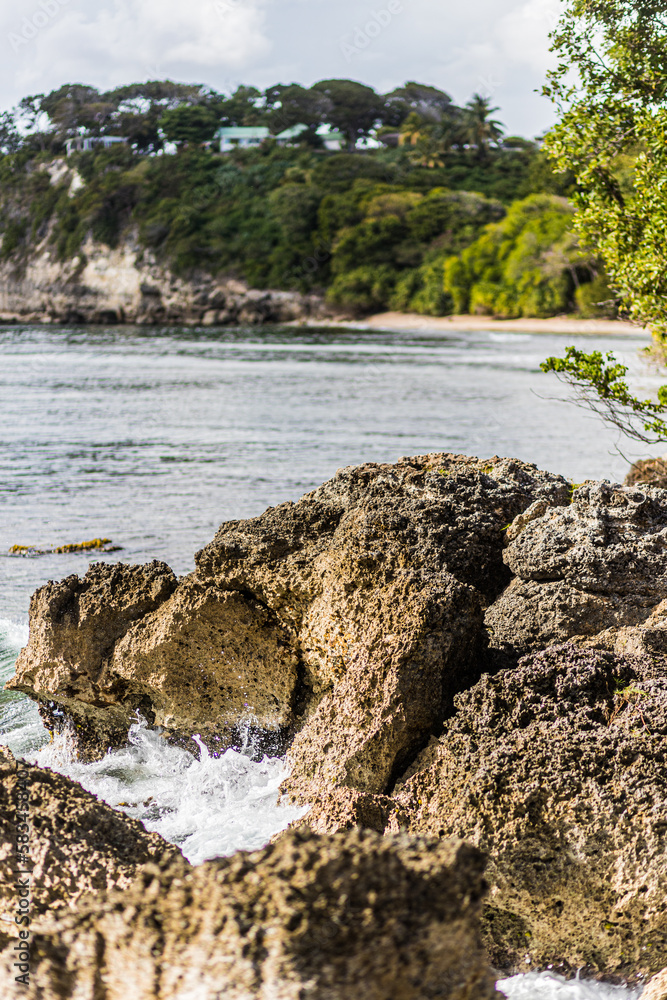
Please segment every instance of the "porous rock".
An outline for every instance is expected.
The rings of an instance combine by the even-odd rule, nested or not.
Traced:
[[[625,487],[603,482],[586,483],[573,492],[571,505],[556,507],[543,499],[521,514],[508,529],[505,560],[514,577],[507,589],[485,614],[492,647],[508,662],[515,662],[520,655],[577,636],[592,636],[606,629],[641,624],[667,595],[667,492],[650,487]]]
[[[642,1000],[667,1000],[667,969],[664,969],[650,980],[642,994]]]
[[[145,1000],[216,1000],[347,1000],[358,995],[373,1000],[500,1000],[479,937],[478,916],[484,888],[482,854],[461,843],[414,842],[355,830],[327,838],[296,830],[262,851],[209,862],[193,869],[180,864],[145,869],[133,887],[124,893],[111,893],[38,930],[33,940],[31,985],[25,996],[44,1000],[97,995],[95,984],[102,984],[106,1000]]]
[[[166,564],[154,563],[146,567],[97,564],[80,580],[75,576],[39,589],[32,599],[30,642],[18,658],[15,677],[8,686],[39,697],[42,717],[49,728],[71,727],[81,759],[94,759],[126,741],[128,729],[140,712],[151,722],[178,736],[197,734],[228,745],[239,740],[239,721],[251,719],[269,731],[287,724],[296,675],[296,658],[263,607],[255,600],[186,578],[180,585]]]
[[[506,969],[544,968],[551,965],[622,978],[650,975],[667,965],[667,797],[667,674],[664,663],[566,644],[524,658],[517,669],[483,677],[475,687],[457,697],[458,711],[435,746],[429,747],[395,795],[396,805],[387,829],[415,834],[463,837],[489,853],[490,894],[484,920],[487,942],[494,965]]]
[[[283,625],[293,633],[300,653],[305,717],[288,752],[293,771],[283,787],[295,801],[314,802],[340,785],[374,795],[384,793],[449,710],[453,695],[479,675],[483,653],[481,620],[484,604],[500,591],[509,577],[502,561],[502,530],[512,517],[539,496],[566,503],[566,481],[516,461],[496,459],[485,462],[461,456],[434,454],[403,459],[394,465],[367,465],[341,470],[336,477],[295,504],[284,504],[256,519],[222,526],[211,544],[196,556],[197,572],[222,586],[249,592],[274,611]]]
[[[86,893],[128,888],[144,864],[167,863],[181,858],[180,851],[155,833],[148,833],[142,824],[109,807],[76,783],[61,775],[16,759],[6,748],[0,747],[0,947],[8,940],[17,910],[17,885],[18,871],[30,871],[30,915],[33,920],[63,907],[76,907]],[[28,858],[18,855],[25,841],[16,838],[19,833],[28,839]],[[27,820],[24,816],[24,795],[18,792],[23,788],[27,789]]]
[[[119,712],[127,729],[135,704],[154,722],[177,734],[200,733],[205,740],[230,745],[234,723],[250,722],[261,730],[297,737],[291,748],[292,773],[286,790],[298,801],[313,801],[339,785],[375,795],[384,793],[450,712],[453,694],[474,682],[484,667],[483,609],[504,590],[511,576],[502,559],[504,527],[536,500],[564,504],[570,499],[566,480],[517,461],[495,458],[485,462],[463,456],[434,454],[383,465],[370,464],[346,469],[296,503],[285,503],[251,520],[224,523],[211,543],[196,555],[196,572],[178,583],[157,608],[128,624],[104,658],[96,660],[94,688],[84,707],[99,732]],[[40,646],[36,637],[54,632],[47,604],[38,602],[32,615],[39,620],[27,651],[19,658],[15,686],[63,706],[62,691],[79,698],[78,663],[69,661],[70,677],[53,677],[49,647]],[[107,749],[99,736],[97,752]]]
[[[165,563],[155,561],[144,566],[92,564],[83,579],[73,575],[58,583],[50,582],[36,591],[31,600],[29,642],[17,659],[15,677],[7,683],[8,688],[23,691],[39,698],[45,722],[56,729],[64,709],[72,720],[83,756],[98,756],[125,738],[130,720],[139,708],[147,707],[139,691],[129,691],[125,683],[100,684],[100,676],[117,640],[138,620],[161,605],[176,590],[177,578]]]
[[[663,600],[653,609],[648,617],[639,624],[606,628],[593,636],[578,636],[573,641],[583,648],[603,649],[621,654],[633,654],[664,663],[667,659],[667,600]]]
[[[663,456],[635,461],[624,479],[625,485],[632,486],[643,484],[654,486],[663,489],[667,488],[667,456]]]

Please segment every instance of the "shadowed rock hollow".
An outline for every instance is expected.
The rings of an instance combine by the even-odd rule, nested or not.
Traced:
[[[385,837],[363,830],[329,837],[293,831],[262,851],[209,862],[194,869],[182,863],[147,867],[127,892],[106,894],[36,929],[33,941],[31,986],[24,995],[41,1000],[98,996],[98,983],[106,1000],[175,1000],[222,997],[233,1000],[346,1000],[359,995],[370,1000],[500,1000],[479,936],[478,919],[484,889],[482,853],[458,842],[434,842]]]

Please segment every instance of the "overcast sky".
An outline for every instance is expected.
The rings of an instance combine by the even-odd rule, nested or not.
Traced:
[[[462,103],[475,91],[492,96],[509,133],[534,136],[552,123],[551,104],[533,91],[540,88],[550,61],[547,36],[559,14],[562,0],[211,0],[0,0],[0,108],[8,108],[24,95],[50,91],[65,82],[87,83],[103,89],[140,80],[168,78],[186,82],[201,82],[226,91],[241,83],[252,83],[261,88],[277,82],[311,84],[323,78],[350,77],[385,92],[411,78],[444,89]]]

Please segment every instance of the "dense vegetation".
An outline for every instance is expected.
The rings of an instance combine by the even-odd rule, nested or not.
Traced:
[[[552,47],[560,59],[545,90],[557,104],[560,120],[547,139],[548,148],[558,167],[569,170],[575,178],[576,229],[582,245],[594,246],[603,260],[616,295],[633,318],[650,327],[655,339],[656,354],[664,360],[667,353],[667,141],[667,0],[608,0],[592,3],[588,0],[569,0],[552,38]],[[667,385],[660,389],[657,402],[632,396],[626,381],[627,367],[618,364],[613,354],[588,353],[570,347],[563,358],[548,358],[543,370],[554,371],[575,388],[576,399],[585,402],[629,436],[647,443],[667,439]]]
[[[577,308],[587,316],[615,309],[597,256],[581,252],[572,233],[572,176],[554,173],[538,144],[514,137],[504,138],[489,101],[475,95],[465,108],[457,108],[444,92],[412,82],[385,96],[352,81],[333,80],[306,89],[296,85],[271,87],[263,93],[246,86],[227,98],[209,90],[164,82],[137,85],[102,95],[90,88],[69,85],[49,95],[28,98],[3,117],[0,130],[0,259],[20,265],[43,240],[63,259],[82,258],[88,236],[112,246],[128,237],[183,276],[198,270],[238,276],[254,286],[326,291],[331,303],[360,312],[391,308],[434,314],[468,311],[506,316],[544,316]],[[294,147],[284,147],[271,138],[258,149],[219,154],[208,140],[219,124],[267,124],[273,134],[296,122],[308,126]],[[76,135],[122,134],[130,143],[73,155],[66,161],[84,183],[72,186],[72,172],[56,171],[65,140]],[[332,152],[322,148],[322,126],[340,129],[347,138],[348,151]],[[163,145],[169,138],[178,146],[175,155],[163,155]],[[369,135],[390,144],[364,150]]]

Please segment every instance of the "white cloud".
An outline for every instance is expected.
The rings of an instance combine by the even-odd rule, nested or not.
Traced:
[[[437,0],[401,0],[403,10],[370,36],[368,44],[347,60],[341,48],[341,39],[349,38],[389,4],[386,0],[59,0],[0,0],[0,59],[4,68],[0,84],[0,107],[8,107],[26,93],[48,91],[66,82],[86,82],[103,89],[148,78],[163,78],[206,83],[223,91],[243,82],[265,87],[276,82],[300,82],[306,85],[327,77],[352,77],[385,92],[412,78],[443,88],[461,103],[477,91],[490,95],[501,108],[500,116],[510,131],[533,135],[551,122],[550,104],[534,93],[541,86],[549,60],[547,35],[562,4],[561,0]],[[59,10],[32,40],[14,51],[7,38],[40,9],[40,3]]]
[[[172,76],[204,81],[213,69],[235,72],[268,53],[271,45],[263,30],[264,12],[257,0],[118,0],[111,6],[101,6],[71,0],[31,38],[17,48],[15,37],[30,33],[26,26],[41,9],[38,0],[32,5],[24,2],[18,16],[3,18],[8,34],[13,31],[16,69],[15,84],[20,90],[41,89],[40,83],[47,74],[54,87],[60,82],[83,81],[102,87],[158,76]]]
[[[498,26],[497,36],[502,54],[508,60],[524,64],[536,70],[545,72],[555,61],[549,50],[549,41],[548,36],[558,22],[561,6],[554,0],[529,0],[503,16]]]

